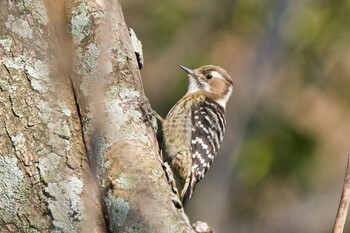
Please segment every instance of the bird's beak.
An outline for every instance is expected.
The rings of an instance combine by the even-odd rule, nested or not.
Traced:
[[[187,73],[191,75],[195,72],[193,70],[181,65],[178,66],[181,68]]]

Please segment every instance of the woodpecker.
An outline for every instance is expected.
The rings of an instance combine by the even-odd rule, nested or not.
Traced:
[[[189,84],[187,93],[177,102],[169,112],[163,124],[164,161],[170,165],[182,203],[185,205],[186,201],[192,196],[196,185],[205,175],[218,152],[219,148],[224,136],[225,126],[226,122],[225,115],[226,104],[232,93],[233,89],[233,83],[231,77],[225,70],[220,67],[212,65],[206,65],[196,69],[190,69],[184,66],[179,65],[187,74],[189,78]]]

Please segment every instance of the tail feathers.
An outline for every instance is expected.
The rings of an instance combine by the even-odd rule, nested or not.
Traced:
[[[186,180],[184,187],[183,191],[182,189],[183,196],[182,194],[183,198],[182,202],[183,206],[184,208],[186,204],[188,199],[190,199],[192,197],[195,187],[196,183],[193,176],[191,175],[188,180]]]

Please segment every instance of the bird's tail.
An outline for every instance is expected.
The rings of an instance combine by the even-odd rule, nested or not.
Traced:
[[[183,191],[184,191],[182,203],[183,205],[184,208],[187,202],[187,200],[191,198],[195,188],[196,184],[194,177],[192,175],[190,176],[189,176],[188,180],[186,180]]]

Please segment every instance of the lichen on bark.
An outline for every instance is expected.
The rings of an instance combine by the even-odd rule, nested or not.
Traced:
[[[156,120],[147,114],[148,104],[144,95],[140,74],[128,32],[119,3],[115,1],[59,1],[55,2],[39,0],[0,1],[0,7],[5,13],[0,15],[0,56],[0,157],[0,232],[87,232],[103,230],[106,225],[112,232],[180,232],[191,229],[182,209],[176,208],[172,202],[174,198],[163,172],[154,128]],[[106,216],[102,215],[103,208]]]
[[[4,10],[4,14],[0,14],[1,23],[0,48],[0,142],[2,146],[0,150],[0,174],[2,178],[0,182],[0,232],[41,232],[54,231],[75,232],[80,229],[84,218],[84,207],[88,189],[84,187],[88,176],[86,157],[74,97],[69,80],[69,76],[64,77],[64,73],[57,72],[57,39],[47,12],[47,8],[42,0],[31,0],[13,1],[1,1],[0,6]]]

